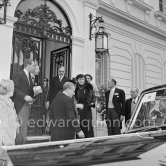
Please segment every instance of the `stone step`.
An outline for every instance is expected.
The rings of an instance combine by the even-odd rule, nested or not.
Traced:
[[[50,135],[44,135],[40,136],[30,136],[26,137],[26,142],[27,144],[32,143],[37,143],[46,142],[50,142],[51,140],[51,139]]]

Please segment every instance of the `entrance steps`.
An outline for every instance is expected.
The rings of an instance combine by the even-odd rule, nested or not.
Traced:
[[[51,139],[50,135],[43,135],[41,136],[30,136],[26,137],[26,142],[27,144],[34,143],[48,142],[52,141],[51,140]]]

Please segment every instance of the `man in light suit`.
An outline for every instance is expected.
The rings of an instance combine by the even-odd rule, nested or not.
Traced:
[[[30,103],[31,105],[33,101],[33,95],[34,97],[32,78],[31,80],[30,72],[32,72],[36,69],[35,68],[36,65],[34,61],[30,59],[26,59],[24,62],[24,69],[20,72],[17,73],[13,78],[14,83],[15,87],[13,98],[12,98],[15,105],[16,111],[20,119],[21,127],[20,125],[19,132],[16,137],[16,144],[25,144],[27,134],[28,120],[30,107]]]
[[[106,121],[108,133],[108,135],[113,135],[120,134],[121,126],[121,122],[123,121],[125,108],[125,93],[122,89],[116,88],[116,84],[117,84],[116,80],[112,78],[108,82],[108,86],[109,90],[105,92],[106,104]]]
[[[47,97],[46,108],[47,110],[49,107],[49,106],[52,102],[58,92],[62,91],[63,84],[68,81],[68,79],[65,75],[65,68],[66,67],[62,66],[58,69],[58,76],[55,77],[51,80],[48,93]]]
[[[126,100],[125,115],[125,122],[127,125],[134,111],[136,104],[138,100],[139,89],[136,87],[135,87],[130,90],[131,98],[130,98]]]

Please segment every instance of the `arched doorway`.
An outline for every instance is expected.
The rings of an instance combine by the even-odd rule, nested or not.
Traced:
[[[66,74],[70,79],[71,71],[71,37],[72,31],[71,26],[67,17],[65,13],[59,5],[52,1],[42,0],[25,0],[20,2],[15,12],[15,16],[19,20],[14,24],[13,41],[13,51],[11,69],[11,77],[17,72],[23,68],[23,63],[24,59],[29,58],[34,59],[38,64],[40,68],[40,72],[38,76],[38,85],[43,86],[43,80],[45,76],[50,80],[57,75],[57,71],[58,67],[62,65],[66,67]],[[30,130],[30,135],[42,135],[45,127],[46,126],[38,125],[38,119],[43,120],[45,117],[44,103],[44,99],[43,95],[40,95],[37,100],[37,102],[32,107],[31,115],[31,119],[35,120],[35,127]]]

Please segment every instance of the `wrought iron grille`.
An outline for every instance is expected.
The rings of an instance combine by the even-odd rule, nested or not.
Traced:
[[[57,18],[56,14],[51,10],[50,11],[50,7],[45,4],[41,4],[41,5],[36,7],[33,9],[29,9],[23,14],[24,13],[20,10],[17,10],[15,14],[15,15],[18,19],[18,20],[15,24],[15,31],[24,33],[30,35],[35,36],[41,38],[49,39],[60,42],[65,43],[70,43],[71,41],[70,37],[72,33],[72,30],[70,26],[64,27],[62,27],[62,20]]]

